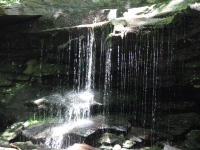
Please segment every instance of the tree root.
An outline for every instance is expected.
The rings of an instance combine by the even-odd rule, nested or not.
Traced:
[[[17,149],[18,150],[22,150],[20,148],[12,143],[9,143],[9,145],[13,148]]]

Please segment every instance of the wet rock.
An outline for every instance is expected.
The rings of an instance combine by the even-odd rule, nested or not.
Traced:
[[[58,67],[57,65],[53,64],[46,64],[48,63],[44,64],[46,63],[42,64],[38,64],[38,61],[35,59],[30,59],[26,64],[27,66],[26,70],[22,73],[26,74],[30,74],[34,76],[49,75],[53,75],[58,73],[57,67]]]
[[[96,148],[91,146],[84,143],[83,144],[75,143],[75,144],[67,148],[67,150],[99,150],[99,148]]]
[[[60,73],[63,73],[64,70],[65,72],[66,66],[59,66],[55,64],[38,64],[40,65],[36,65],[33,70],[34,70],[32,74],[33,74],[33,76],[49,75],[56,75],[58,72],[58,68],[60,68]]]
[[[180,150],[182,149],[176,148],[175,147],[168,145],[170,144],[164,144],[164,149],[162,150]]]
[[[38,63],[36,59],[32,59],[30,60],[26,63],[27,65],[26,71],[25,69],[23,73],[25,74],[29,74],[35,76],[50,75],[54,75],[58,74],[58,67],[60,71],[59,73],[63,73],[66,69],[66,66],[59,66],[56,64],[45,63],[39,64]]]
[[[9,140],[4,137],[0,136],[0,147],[5,147],[3,148],[7,147],[11,147],[9,145]]]
[[[14,124],[4,132],[3,133],[1,136],[3,138],[8,140],[9,141],[15,138],[20,135],[23,129],[23,122],[19,122]]]
[[[147,0],[148,3],[155,3],[157,1],[155,0]]]
[[[195,4],[190,4],[189,6],[191,10],[193,10],[200,11],[200,4],[196,2]]]
[[[157,132],[155,135],[155,139],[157,140],[161,140],[166,139],[172,141],[174,140],[174,136],[170,133],[167,132],[166,134],[166,131],[162,131],[164,132]]]
[[[35,59],[32,59],[28,60],[27,64],[26,62],[27,67],[25,71],[22,73],[27,74],[32,74],[34,72],[34,68],[38,63],[39,62]]]
[[[185,110],[189,111],[192,110],[196,110],[196,103],[193,101],[185,101],[180,103],[174,102],[166,102],[168,103],[164,102],[158,102],[156,106],[159,111],[159,112],[166,111],[174,111],[172,110],[181,111],[185,111],[183,110],[187,111]]]
[[[10,75],[13,76],[16,74],[22,74],[24,69],[25,69],[26,66],[25,65],[21,60],[14,60],[11,62],[6,59],[5,60],[1,60],[0,65],[1,65],[0,72],[3,73],[4,76],[8,76],[9,77]],[[5,55],[4,57],[6,57]]]
[[[154,134],[156,132],[150,129],[148,129],[137,127],[131,127],[130,131],[129,131],[127,136],[129,140],[133,141],[134,142],[141,142],[141,140],[144,140],[149,139],[150,135]]]
[[[130,123],[126,120],[125,115],[124,117],[120,117],[116,115],[110,115],[108,116],[97,116],[91,117],[88,121],[88,119],[70,123],[58,123],[54,122],[50,123],[42,123],[30,126],[26,128],[22,131],[22,135],[27,138],[36,143],[40,142],[44,144],[48,144],[45,146],[50,146],[54,144],[53,142],[59,142],[56,140],[59,140],[60,146],[62,148],[67,146],[65,142],[63,142],[67,139],[72,139],[76,138],[79,142],[81,142],[85,141],[85,143],[89,143],[93,141],[95,136],[98,136],[100,131],[105,130],[110,130],[116,132],[127,132],[128,128],[130,127]],[[73,144],[77,142],[76,140],[70,140],[68,144],[72,145]],[[61,131],[63,132],[58,132]]]
[[[143,148],[140,149],[139,147],[139,149],[135,148],[129,148],[131,149],[127,148],[123,148],[122,146],[121,150],[143,150]],[[146,150],[145,148],[144,150]],[[149,150],[148,148],[147,150]]]
[[[121,150],[121,146],[119,144],[115,144],[117,145],[114,145],[113,150]]]
[[[29,81],[30,80],[30,76],[29,75],[19,74],[14,75],[16,76],[12,75],[11,78],[11,80],[18,81]]]
[[[168,115],[163,118],[162,119],[161,115],[157,121],[161,123],[159,124],[162,125],[170,127],[170,128],[169,132],[173,135],[179,135],[183,133],[189,129],[190,128],[194,126],[198,126],[200,125],[199,123],[199,119],[200,119],[198,114],[194,113],[190,112],[192,113],[186,113],[178,114]]]
[[[8,79],[0,78],[0,86],[4,86],[2,87],[7,86],[8,86],[12,85],[12,81],[6,80]]]
[[[0,147],[1,150],[17,150],[14,148],[12,148]]]
[[[33,144],[31,141],[28,141],[24,142],[17,142],[11,143],[14,145],[18,147],[23,150],[28,150],[37,149],[38,147],[34,145]]]
[[[121,140],[121,138],[114,134],[110,133],[106,133],[104,134],[103,134],[99,141],[99,143],[106,145],[113,145],[118,144],[124,142],[122,140],[125,140],[123,139]]]
[[[140,138],[134,136],[129,139],[133,142],[142,142],[142,136],[140,136]],[[144,137],[143,139],[145,139]]]
[[[6,82],[9,82],[7,83],[8,84],[7,86],[12,84],[8,84],[10,82],[10,83],[12,83],[12,81],[16,82],[16,81],[28,81],[30,79],[30,76],[29,75],[24,75],[25,74],[15,73],[14,75],[13,73],[0,73],[1,80],[0,80],[0,85],[2,85],[2,82],[3,80],[6,80],[4,81],[5,83],[4,82],[5,86],[7,85],[5,84]]]
[[[132,126],[128,133],[126,137],[128,139],[127,142],[129,144],[125,144],[127,145],[126,148],[128,148],[128,145],[132,147],[134,146],[134,148],[140,148],[144,146],[148,146],[151,142],[151,138],[149,137],[153,136],[154,133],[155,135],[155,131],[151,130],[152,129],[147,129],[138,127],[134,127]]]
[[[100,150],[112,150],[114,148],[111,146],[106,145],[102,145],[98,148],[100,148]]]
[[[136,145],[136,143],[130,140],[126,140],[123,144],[123,147],[126,148],[132,148],[135,143]]]
[[[190,150],[193,150],[200,149],[200,130],[193,130],[189,132],[186,136],[187,140],[184,142],[186,147]]]
[[[200,61],[192,61],[194,62],[189,62],[185,64],[186,68],[196,68],[200,67]]]
[[[30,110],[38,110],[37,113],[40,113],[45,112],[46,115],[49,116],[53,117],[56,116],[63,120],[68,121],[69,118],[73,119],[74,115],[79,115],[77,116],[86,115],[81,117],[83,117],[87,116],[91,108],[91,111],[97,107],[101,105],[102,104],[97,102],[93,99],[94,97],[93,92],[85,91],[78,93],[74,93],[73,91],[67,92],[67,90],[65,94],[56,94],[44,97],[34,100],[26,101],[25,104],[29,109]]]

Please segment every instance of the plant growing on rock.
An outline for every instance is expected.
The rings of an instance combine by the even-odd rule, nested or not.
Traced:
[[[0,0],[0,7],[3,6],[9,6],[14,3],[19,3],[20,0]]]

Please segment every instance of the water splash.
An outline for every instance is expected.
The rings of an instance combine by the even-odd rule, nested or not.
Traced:
[[[61,148],[63,144],[63,135],[70,131],[72,129],[78,126],[85,124],[91,123],[90,119],[90,108],[92,105],[99,104],[94,101],[94,95],[93,91],[94,83],[94,73],[95,68],[93,64],[95,61],[95,48],[94,35],[93,30],[89,29],[87,36],[80,36],[76,38],[69,37],[69,41],[66,43],[58,47],[59,54],[59,62],[63,62],[63,56],[68,56],[68,60],[66,60],[66,65],[69,69],[73,65],[73,90],[66,92],[65,90],[64,94],[54,94],[50,96],[46,97],[46,99],[50,104],[50,110],[49,115],[53,117],[56,116],[58,119],[57,123],[59,124],[55,127],[50,127],[50,135],[46,137],[45,143],[46,147],[53,148]],[[70,69],[66,70],[68,76],[70,71]],[[73,49],[73,52],[70,51]],[[73,55],[73,60],[72,58]],[[59,72],[58,75],[59,77]]]
[[[47,137],[44,144],[48,146],[46,147],[53,148],[59,148],[66,147],[71,144],[70,141],[70,139],[64,139],[66,138],[65,137],[65,134],[68,133],[75,128],[82,126],[87,126],[93,123],[91,120],[87,119],[81,119],[83,120],[79,120],[75,122],[62,124],[60,125],[55,126],[57,127],[52,127],[49,132],[51,133],[51,136],[47,136]],[[66,140],[69,142],[67,143],[65,143],[66,141],[65,140]],[[68,137],[70,138],[70,136]]]

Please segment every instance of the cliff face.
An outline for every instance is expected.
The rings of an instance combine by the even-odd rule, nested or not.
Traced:
[[[25,114],[23,109],[28,109],[23,105],[25,101],[38,98],[53,92],[63,92],[67,89],[71,89],[84,88],[87,80],[87,59],[89,48],[93,48],[92,89],[101,93],[95,98],[101,103],[106,104],[106,108],[111,112],[129,113],[136,117],[130,121],[146,127],[169,129],[171,130],[167,133],[175,137],[185,135],[193,129],[199,128],[199,107],[200,73],[199,69],[200,65],[200,21],[200,6],[198,3],[190,4],[183,2],[168,2],[147,7],[131,8],[133,3],[125,1],[117,1],[115,5],[113,3],[105,4],[89,1],[69,1],[69,4],[46,1],[22,1],[21,4],[16,4],[6,8],[2,9],[0,19],[0,56],[1,60],[0,77],[0,95],[1,99],[0,118],[4,127],[13,122],[19,118],[28,118],[31,114]],[[176,120],[181,117],[183,120],[177,123]],[[93,45],[91,46],[91,37],[93,37]],[[125,7],[118,7],[122,5]]]

